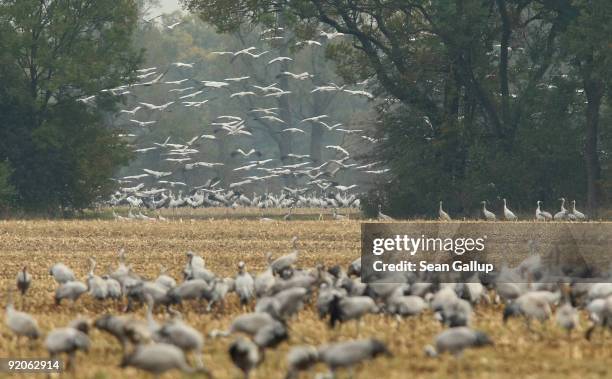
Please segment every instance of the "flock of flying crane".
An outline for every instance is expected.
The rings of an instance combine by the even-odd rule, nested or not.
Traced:
[[[200,147],[204,142],[224,138],[254,136],[248,122],[255,120],[268,125],[282,126],[279,133],[307,134],[306,127],[313,123],[321,124],[329,132],[359,135],[367,143],[379,142],[359,130],[343,127],[342,123],[334,123],[330,115],[323,114],[307,117],[295,123],[280,118],[278,106],[271,108],[267,102],[266,106],[252,107],[240,115],[219,115],[211,124],[213,131],[197,135],[183,143],[172,143],[170,139],[134,148],[136,154],[146,154],[155,151],[160,153],[160,163],[176,165],[174,170],[143,169],[143,173],[114,179],[122,187],[110,200],[111,205],[147,206],[151,208],[187,206],[251,206],[276,207],[285,195],[281,193],[249,197],[243,194],[246,186],[268,188],[266,184],[275,179],[283,180],[283,184],[298,187],[295,183],[302,178],[306,179],[303,188],[284,188],[294,199],[308,191],[309,195],[301,200],[307,206],[347,207],[360,205],[347,201],[347,192],[357,185],[340,185],[335,179],[338,171],[351,169],[364,174],[381,175],[389,171],[379,161],[363,164],[351,161],[351,154],[344,146],[328,145],[324,148],[334,154],[336,158],[316,163],[309,155],[290,153],[278,159],[263,157],[263,153],[253,147],[239,148],[230,153],[232,158],[244,159],[243,164],[233,169],[233,173],[245,174],[241,179],[228,184],[228,177],[208,181],[207,185],[189,187],[186,182],[171,178],[178,172],[191,172],[200,176],[200,170],[213,169],[223,166],[223,162],[198,161],[196,156],[203,151]],[[289,88],[280,88],[277,83],[254,83],[249,75],[218,80],[196,80],[189,74],[195,63],[175,62],[163,70],[156,67],[137,69],[139,82],[101,91],[115,96],[134,95],[131,90],[136,87],[167,86],[169,101],[158,105],[138,100],[138,105],[131,109],[119,110],[119,117],[129,117],[128,124],[140,130],[154,127],[163,113],[178,109],[182,111],[201,107],[216,99],[277,99],[283,96],[293,96]],[[211,54],[230,57],[232,61],[240,57],[252,60],[271,67],[293,61],[289,56],[273,56],[271,51],[257,51],[255,45],[238,51],[216,51]],[[310,91],[313,97],[326,91],[373,99],[373,95],[361,88],[351,89],[332,83],[322,85],[314,85]],[[343,37],[342,33],[330,33],[322,31],[319,36],[321,41],[309,40],[296,42],[297,47],[318,48],[326,41]],[[307,72],[297,73],[282,71],[279,75],[295,81],[311,81],[315,76]],[[260,33],[263,40],[283,39],[282,28],[272,28]],[[89,105],[95,105],[96,95],[91,95],[77,100]],[[164,80],[169,70],[183,78],[176,80]],[[161,26],[173,31],[181,22]],[[136,129],[134,133],[120,134],[126,138],[138,137]],[[137,117],[142,112],[146,113],[148,120]],[[357,84],[363,87],[367,86],[367,80]],[[204,172],[201,177],[211,177]],[[203,98],[210,94],[215,98]]]

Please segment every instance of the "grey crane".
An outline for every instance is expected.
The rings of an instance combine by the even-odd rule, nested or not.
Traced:
[[[107,289],[107,298],[114,299],[119,299],[121,298],[123,293],[121,283],[108,275],[104,275],[101,277],[104,281]]]
[[[287,329],[283,323],[275,319],[267,313],[260,313],[256,312],[252,313],[243,314],[235,318],[227,331],[214,330],[210,332],[210,337],[225,337],[235,333],[243,333],[253,337],[253,341],[261,348],[267,348],[274,347],[288,338]]]
[[[288,339],[288,334],[287,327],[281,322],[277,321],[262,328],[253,335],[253,341],[261,348],[274,348],[284,341]]]
[[[213,337],[220,336],[227,336],[233,333],[244,333],[252,336],[256,334],[259,330],[274,324],[280,323],[269,314],[265,313],[253,312],[255,313],[247,313],[240,315],[235,318],[227,331],[211,331],[210,335]]]
[[[332,210],[332,219],[337,221],[346,220],[347,218],[346,216],[339,214],[337,209],[335,206]]]
[[[350,276],[354,275],[357,276],[361,276],[361,258],[358,258],[351,262],[347,270],[347,275]]]
[[[56,290],[54,299],[56,305],[60,305],[62,300],[65,299],[71,300],[74,303],[83,293],[87,292],[88,288],[86,284],[82,282],[78,281],[68,281],[59,286]]]
[[[235,286],[235,290],[239,297],[241,306],[244,306],[250,302],[254,298],[255,294],[255,286],[254,281],[251,275],[246,271],[246,267],[244,262],[240,261],[238,264],[238,268],[239,272],[235,279],[234,286]]]
[[[346,290],[343,288],[337,288],[332,285],[326,283],[322,283],[319,289],[319,293],[316,302],[316,307],[318,311],[319,317],[322,319],[326,317],[329,313],[330,304],[334,299],[334,297],[342,297],[346,295]]]
[[[31,341],[39,338],[41,334],[37,322],[32,316],[27,313],[15,310],[12,297],[12,290],[9,288],[8,295],[8,299],[6,307],[5,322],[7,326],[16,337],[18,346],[21,337],[26,337]]]
[[[31,276],[27,271],[27,266],[24,266],[21,271],[17,274],[16,281],[17,288],[20,292],[22,296],[24,296],[28,290],[31,284],[32,277]]]
[[[122,282],[119,278],[129,275],[129,268],[126,264],[125,255],[125,249],[121,248],[118,253],[119,259],[119,264],[117,268],[111,275],[111,277],[112,277],[121,282]]]
[[[74,281],[75,279],[74,272],[73,274],[72,270],[62,263],[56,263],[50,268],[49,273],[55,280],[59,284],[63,284],[70,281]]]
[[[442,221],[451,221],[451,217],[449,216],[447,212],[444,211],[442,206],[444,202],[440,201],[439,204],[439,209],[438,213],[439,215],[439,219]]]
[[[505,323],[510,317],[523,316],[529,329],[531,330],[530,321],[533,319],[543,322],[550,318],[552,312],[551,309],[551,303],[558,301],[560,294],[556,294],[546,291],[532,291],[519,296],[516,300],[506,306],[504,310],[503,317]]]
[[[486,201],[482,201],[481,203],[483,206],[482,210],[484,216],[487,221],[494,221],[496,220],[496,216],[493,213],[486,209]]]
[[[287,214],[283,216],[283,220],[286,221],[290,221],[292,217],[293,206],[292,205],[289,209]]]
[[[454,287],[449,286],[445,286],[436,292],[431,300],[431,307],[434,312],[438,312],[441,311],[445,304],[453,302],[459,299],[457,294],[454,289]]]
[[[108,295],[108,291],[107,282],[103,279],[95,274],[96,262],[94,258],[90,258],[90,264],[91,264],[87,279],[87,287],[88,285],[90,295],[97,300],[101,300],[106,299]]]
[[[174,303],[176,299],[172,295],[172,290],[168,290],[167,288],[155,282],[149,281],[138,281],[126,287],[126,294],[128,301],[127,310],[132,310],[134,300],[143,304],[148,296],[151,296],[155,305],[163,305],[168,306]]]
[[[326,364],[330,370],[333,378],[335,375],[335,371],[339,368],[348,368],[367,360],[373,359],[380,355],[393,356],[383,342],[373,338],[368,339],[353,340],[331,344],[324,345],[319,348],[319,354],[320,361]]]
[[[378,206],[378,210],[377,219],[383,221],[392,221],[395,220],[391,217],[387,215],[382,213],[382,206],[380,203]]]
[[[186,281],[175,287],[168,290],[168,295],[173,302],[178,304],[185,300],[199,300],[206,299],[208,300],[212,298],[212,288],[209,283],[202,279],[195,279]]]
[[[565,207],[565,203],[566,199],[562,197],[562,198],[558,199],[562,202],[561,203],[560,211],[555,214],[553,218],[555,219],[553,220],[567,220],[568,218],[568,212],[566,208]]]
[[[574,200],[572,200],[570,213],[578,220],[583,221],[587,219],[587,216],[581,212],[576,209],[576,201]]]
[[[541,221],[545,221],[552,220],[552,215],[548,212],[541,210],[541,204],[542,202],[538,200],[537,202],[537,206],[535,214],[536,218],[536,220]]]
[[[184,278],[187,280],[198,279],[202,279],[210,283],[215,279],[215,274],[209,270],[205,268],[205,264],[203,258],[194,254],[192,251],[187,252],[188,262],[184,271]]]
[[[266,312],[268,313],[277,319],[286,320],[290,318],[302,309],[304,304],[305,299],[308,293],[307,289],[300,287],[294,287],[283,290],[271,297],[264,297],[259,300],[255,308],[256,312]]]
[[[110,277],[120,283],[121,288],[123,294],[127,294],[128,289],[136,286],[143,282],[139,275],[133,272],[131,266],[120,265],[120,267],[112,273],[111,272]]]
[[[201,333],[178,318],[175,317],[174,319],[162,325],[157,334],[159,335],[161,342],[170,343],[182,349],[184,353],[193,352],[195,357],[196,365],[199,369],[204,369],[204,365],[202,360],[202,356],[204,344],[204,338]]]
[[[292,245],[292,249],[291,253],[287,254],[276,259],[270,264],[273,273],[283,276],[290,275],[286,272],[292,272],[293,264],[298,260],[297,240],[298,240],[297,236],[294,236],[291,241]]]
[[[106,314],[97,318],[94,322],[95,327],[100,330],[108,333],[117,339],[122,349],[122,353],[125,353],[127,347],[127,343],[131,340],[136,343],[140,343],[140,339],[133,339],[133,335],[127,332],[127,325],[135,320],[129,316],[118,316],[110,314]]]
[[[254,287],[256,297],[261,297],[267,295],[272,287],[274,287],[275,279],[271,265],[271,254],[269,251],[266,255],[268,266],[265,271],[257,275],[254,281]]]
[[[588,290],[587,296],[587,300],[590,301],[596,299],[604,299],[612,295],[612,283],[594,283]]]
[[[245,379],[248,379],[251,371],[257,367],[263,360],[263,353],[257,345],[248,339],[241,337],[239,337],[231,343],[228,351],[231,359],[235,366],[241,370]]]
[[[287,371],[285,379],[296,379],[300,371],[306,371],[319,362],[319,352],[314,346],[308,345],[303,345],[299,346],[293,346],[286,356],[287,366]]]
[[[576,328],[579,324],[579,317],[578,310],[572,306],[570,302],[566,301],[557,309],[556,314],[556,320],[557,324],[567,332],[569,338],[571,331]]]
[[[446,330],[437,335],[435,339],[434,346],[428,345],[425,349],[426,354],[433,357],[437,356],[440,354],[447,352],[457,356],[461,355],[466,348],[481,347],[493,344],[492,340],[483,332],[471,329],[467,327],[455,327]]]
[[[451,327],[468,326],[471,320],[472,308],[469,302],[463,299],[456,298],[448,302],[443,303],[440,311],[437,313],[442,323]]]
[[[227,277],[229,278],[215,278],[213,281],[210,294],[210,298],[208,298],[207,312],[210,312],[215,305],[219,303],[221,308],[219,309],[223,310],[225,305],[225,298],[228,293],[235,290],[235,279]]]
[[[389,313],[397,316],[398,318],[415,316],[420,314],[427,308],[427,304],[423,298],[419,296],[410,295],[406,296],[398,292],[387,299],[386,305],[386,309]]]
[[[371,313],[377,313],[379,310],[373,299],[367,296],[342,297],[338,296],[334,296],[329,306],[329,313],[330,315],[329,324],[333,329],[337,322],[344,322],[350,320],[357,320],[357,334],[359,334],[360,319],[366,314]]]
[[[148,293],[145,293],[144,298],[146,305],[146,322],[141,320],[131,320],[126,323],[124,329],[132,341],[138,344],[147,343],[153,341],[160,342],[161,338],[159,334],[161,326],[156,321],[153,316],[153,310],[155,305],[155,301],[152,295]]]
[[[374,299],[379,300],[386,301],[387,298],[393,295],[398,288],[402,287],[402,284],[398,283],[375,282],[373,283],[369,283],[367,286],[366,294]]]
[[[157,376],[171,370],[177,369],[186,373],[191,373],[202,372],[212,379],[210,372],[204,369],[195,369],[188,365],[183,351],[179,348],[171,344],[161,343],[154,343],[145,345],[138,345],[134,350],[123,357],[120,367],[133,367],[153,374]]]
[[[471,280],[465,283],[460,284],[462,297],[467,300],[472,304],[477,304],[481,302],[481,300],[488,300],[487,290],[479,280],[478,275],[474,274]]]
[[[587,330],[585,334],[585,339],[590,340],[594,331],[599,327],[602,327],[602,330],[608,329],[612,327],[612,297],[604,298],[597,298],[589,302],[586,307],[590,320],[592,324]]]
[[[90,340],[88,334],[89,329],[88,322],[85,320],[76,319],[69,326],[52,330],[48,335],[45,341],[46,348],[50,355],[51,359],[55,359],[57,355],[64,353],[68,356],[65,368],[67,370],[74,368],[74,363],[76,352],[80,350],[86,352],[89,350],[90,344]]]
[[[319,266],[315,272],[307,272],[299,270],[294,273],[289,279],[281,279],[283,278],[276,279],[274,285],[270,288],[269,293],[272,294],[276,294],[287,289],[298,287],[308,289],[317,283],[322,278],[323,274],[322,266]]]
[[[507,207],[507,202],[505,198],[503,200],[503,210],[504,218],[509,221],[514,221],[518,220],[517,216]]]
[[[176,283],[175,279],[168,275],[167,274],[167,270],[163,265],[161,268],[160,266],[160,271],[158,276],[155,281],[156,283],[165,287],[169,289],[176,287],[177,283]]]

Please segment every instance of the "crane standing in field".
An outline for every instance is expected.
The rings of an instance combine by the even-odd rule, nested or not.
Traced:
[[[538,200],[537,202],[537,206],[535,214],[536,216],[536,220],[541,221],[547,221],[552,220],[552,215],[548,212],[541,210],[541,204],[542,202]]]
[[[18,347],[19,343],[20,337],[26,337],[31,341],[38,339],[41,334],[37,322],[32,316],[27,313],[15,310],[12,298],[12,290],[9,288],[8,294],[8,298],[6,307],[5,322],[7,326],[16,337]]]
[[[555,214],[553,218],[555,219],[553,220],[568,220],[568,212],[566,208],[565,207],[565,203],[566,199],[562,197],[562,198],[558,199],[561,201],[560,211]]]
[[[503,200],[503,211],[505,219],[509,221],[517,221],[518,219],[516,215],[507,207],[507,203],[505,197]]]
[[[483,207],[482,210],[484,216],[487,221],[496,221],[496,216],[486,208],[486,201],[482,201],[481,203]]]
[[[255,294],[254,280],[250,274],[246,270],[246,266],[244,262],[240,261],[238,265],[239,272],[235,279],[234,286],[235,286],[235,290],[239,297],[241,306],[245,306],[254,298]]]
[[[439,204],[439,220],[444,221],[451,221],[451,218],[448,213],[444,211],[442,206],[444,202],[440,201]]]

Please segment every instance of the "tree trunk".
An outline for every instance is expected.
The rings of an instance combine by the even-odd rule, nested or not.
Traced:
[[[309,153],[314,165],[316,166],[322,163],[322,147],[323,141],[324,129],[323,125],[317,123],[313,123],[311,127],[311,132],[310,149]]]
[[[497,2],[502,22],[502,30],[500,45],[500,52],[499,75],[501,99],[501,117],[504,124],[504,128],[508,129],[510,116],[508,73],[509,59],[508,50],[512,31],[512,27],[505,0],[497,0]]]
[[[319,165],[322,161],[323,139],[326,127],[318,123],[311,123],[311,135],[309,153],[310,157],[315,165]],[[313,98],[312,115],[320,115],[325,113],[334,97],[324,93],[318,93]],[[324,85],[320,81],[322,74],[320,67],[321,62],[325,61],[325,57],[322,52],[312,53],[312,72],[316,81],[316,85]]]
[[[593,78],[590,72],[584,77],[584,88],[587,99],[586,116],[586,138],[584,155],[585,161],[587,181],[587,205],[588,213],[593,217],[597,215],[598,201],[598,188],[600,176],[600,167],[597,149],[598,145],[598,128],[600,113],[599,115],[604,86],[601,80],[597,78]]]

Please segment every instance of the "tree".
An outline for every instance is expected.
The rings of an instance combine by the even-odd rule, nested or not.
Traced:
[[[13,200],[15,194],[15,190],[10,181],[10,175],[12,174],[12,170],[8,162],[1,162],[0,165],[0,211],[7,209],[11,204]]]
[[[129,155],[125,145],[104,123],[105,115],[114,110],[121,99],[108,90],[130,82],[141,58],[141,53],[131,48],[131,36],[136,24],[138,7],[134,0],[7,0],[0,3],[0,81],[3,85],[0,89],[0,158],[7,159],[14,170],[10,180],[16,190],[18,204],[26,208],[52,211],[81,209],[88,206],[99,197],[107,195],[113,186],[109,179],[116,167],[127,162]]]
[[[572,0],[559,1],[519,0],[384,1],[268,0],[257,1],[229,0],[222,3],[210,0],[184,0],[187,7],[224,30],[242,23],[271,23],[275,13],[284,13],[296,30],[312,24],[350,35],[351,39],[331,52],[347,82],[371,78],[379,100],[381,146],[376,157],[384,159],[392,169],[394,180],[383,189],[399,214],[432,214],[439,199],[446,200],[452,212],[472,213],[480,200],[512,196],[515,207],[533,207],[537,199],[548,204],[562,195],[584,200],[585,196],[595,200],[594,183],[598,181],[597,154],[597,106],[604,92],[589,90],[589,108],[583,113],[581,88],[592,84],[592,76],[583,77],[589,71],[588,52],[580,54],[583,79],[579,83],[569,71],[572,64],[561,49],[568,31],[579,29],[577,42],[592,38],[599,51],[609,50],[609,32],[601,32],[600,25],[610,25],[609,2]],[[598,60],[595,67],[604,68]]]
[[[610,49],[612,30],[611,24],[612,18],[612,5],[609,1],[597,0],[577,0],[564,4],[567,13],[573,16],[563,37],[563,51],[574,69],[573,75],[580,81],[586,98],[585,117],[585,139],[584,156],[586,171],[586,182],[587,204],[589,212],[593,213],[597,211],[601,188],[601,174],[599,144],[601,109],[605,94],[609,90],[612,76],[612,53]]]

